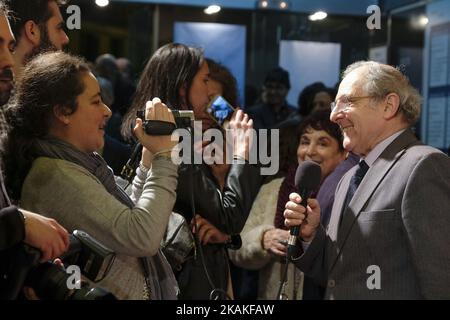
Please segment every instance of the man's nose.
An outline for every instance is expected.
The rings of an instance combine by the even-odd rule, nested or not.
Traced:
[[[61,42],[63,46],[67,45],[69,42],[69,38],[66,33],[65,31],[61,32],[63,33],[62,36],[62,42]]]
[[[108,119],[109,118],[112,116],[112,112],[110,108],[105,104],[103,103],[105,110],[105,115]]]
[[[344,117],[344,112],[343,114],[342,110],[335,110],[331,112],[330,117],[330,121],[335,122],[333,123],[338,123],[338,121]]]
[[[12,68],[14,65],[14,60],[12,55],[9,49],[2,49],[0,55],[0,67],[1,69]]]

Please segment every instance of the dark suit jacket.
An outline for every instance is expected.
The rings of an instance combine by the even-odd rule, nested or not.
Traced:
[[[356,168],[352,168],[343,178],[338,186],[330,222],[326,232],[322,226],[307,250],[296,262],[297,266],[316,281],[326,287],[326,299],[450,299],[450,158],[438,150],[421,144],[414,136],[410,130],[406,130],[388,146],[370,168],[353,197],[340,223],[340,209],[344,200],[348,183]],[[376,272],[380,277],[380,289],[371,287]],[[374,272],[373,265],[379,270]]]

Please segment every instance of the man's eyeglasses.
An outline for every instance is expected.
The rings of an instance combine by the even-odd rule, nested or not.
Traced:
[[[362,99],[373,98],[373,96],[366,96],[356,97],[342,96],[337,100],[333,102],[330,104],[331,112],[338,112],[342,111],[345,112],[349,109],[351,104],[357,102],[357,101]]]

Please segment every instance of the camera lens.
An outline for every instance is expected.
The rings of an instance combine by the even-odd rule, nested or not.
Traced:
[[[26,286],[33,288],[39,298],[53,300],[68,300],[73,293],[72,290],[68,289],[66,283],[68,276],[62,268],[49,262],[46,262],[35,267],[29,274],[26,282]]]
[[[28,276],[26,283],[26,286],[33,288],[39,298],[45,300],[116,300],[115,296],[109,292],[99,287],[90,287],[88,283],[83,281],[80,289],[68,289],[67,285],[68,275],[62,268],[54,264],[48,262],[38,266],[32,270]]]

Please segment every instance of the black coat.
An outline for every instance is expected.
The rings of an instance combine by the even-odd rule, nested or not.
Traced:
[[[5,250],[19,243],[23,240],[25,236],[25,232],[23,220],[22,216],[18,209],[14,206],[9,206],[0,210],[0,251]]]
[[[195,207],[195,213],[206,219],[221,231],[230,235],[238,235],[244,227],[246,221],[254,200],[259,190],[262,180],[259,166],[247,164],[236,164],[232,165],[227,176],[224,188],[222,192],[217,181],[206,164],[200,165],[180,165],[178,181],[177,198],[174,210],[184,216],[189,224],[192,218],[191,199],[191,192],[193,192]],[[212,289],[206,277],[199,250],[197,250],[196,258],[189,260],[177,276],[181,292],[180,299],[209,299]],[[202,247],[206,267],[215,288],[219,288],[226,291],[229,274],[228,258],[225,244],[210,244]],[[193,184],[190,178],[193,177]]]
[[[16,265],[15,261],[20,248],[20,246],[25,237],[25,227],[22,214],[21,213],[16,206],[10,206],[10,202],[5,190],[0,171],[0,256],[0,300],[15,298],[16,294],[16,290],[12,290],[13,288],[17,289],[16,283],[12,280],[16,279],[14,272],[28,265],[24,264]]]
[[[7,194],[3,179],[3,175],[0,170],[0,251],[5,250],[23,241],[25,237],[25,231],[23,217],[16,206],[11,206],[11,202]]]

